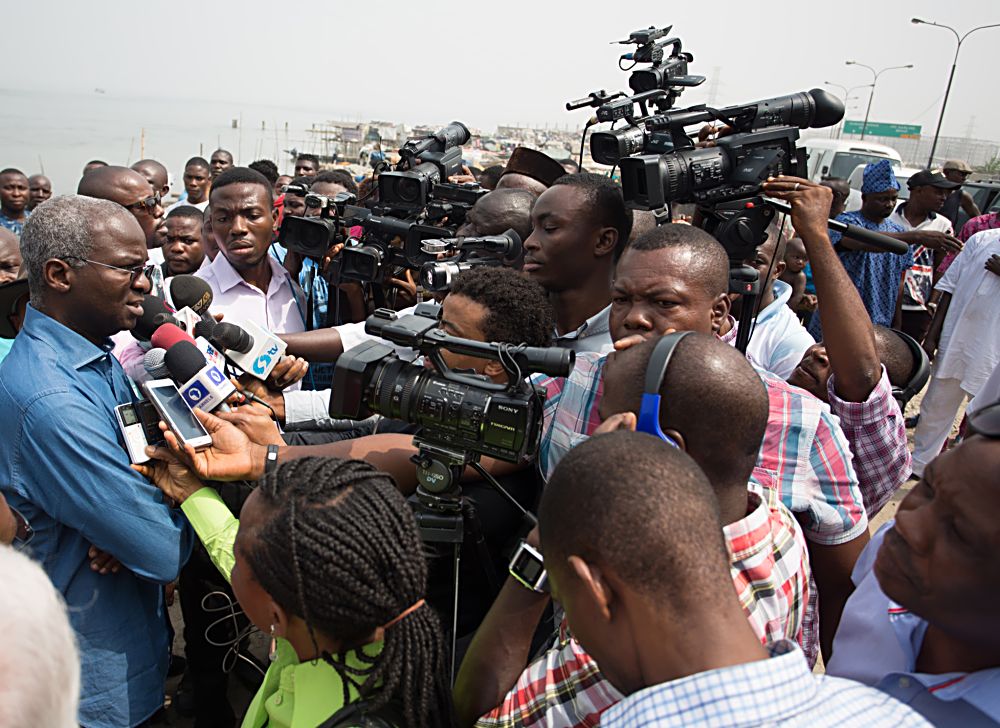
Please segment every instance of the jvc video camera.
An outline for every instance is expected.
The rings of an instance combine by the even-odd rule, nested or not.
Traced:
[[[487,343],[450,336],[438,327],[440,307],[422,304],[413,315],[398,317],[394,311],[379,308],[366,322],[366,332],[403,347],[416,349],[433,363],[437,371],[399,359],[392,347],[371,340],[342,354],[335,366],[329,412],[335,418],[363,419],[373,413],[419,425],[419,441],[452,451],[473,453],[512,462],[522,462],[534,457],[540,435],[544,392],[532,386],[525,378],[535,372],[567,377],[575,360],[572,350]],[[482,376],[451,371],[442,360],[441,350],[501,361],[510,378],[507,385],[495,383]],[[433,491],[433,480],[423,485]]]

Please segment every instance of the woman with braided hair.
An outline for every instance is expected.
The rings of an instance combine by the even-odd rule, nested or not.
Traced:
[[[309,457],[284,463],[265,476],[245,503],[238,522],[215,492],[161,450],[157,455],[169,459],[137,467],[180,505],[220,571],[231,580],[233,591],[246,615],[260,630],[273,636],[270,668],[242,723],[245,728],[301,728],[317,726],[449,726],[453,724],[441,631],[436,615],[424,602],[427,572],[422,545],[412,512],[390,478],[363,461]]]

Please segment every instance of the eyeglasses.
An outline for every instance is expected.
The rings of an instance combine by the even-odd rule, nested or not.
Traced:
[[[132,210],[140,206],[145,209],[146,212],[152,212],[155,208],[161,204],[161,197],[159,193],[155,193],[151,196],[130,204],[123,206],[127,209]]]
[[[1000,402],[996,402],[981,409],[969,417],[966,428],[967,435],[979,435],[990,438],[1000,438]]]
[[[130,278],[130,283],[133,284],[142,276],[151,278],[157,266],[148,262],[137,266],[126,268],[84,258],[71,258],[68,260],[79,260],[94,265],[129,274]]]

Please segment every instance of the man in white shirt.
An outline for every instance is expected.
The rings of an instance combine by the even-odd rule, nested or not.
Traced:
[[[897,206],[889,220],[899,224],[904,231],[919,230],[937,231],[950,235],[954,234],[951,221],[940,213],[950,193],[961,185],[950,181],[942,175],[923,170],[911,176],[906,183],[911,193],[909,199]],[[935,251],[923,245],[915,245],[914,250],[914,263],[906,273],[903,291],[902,312],[902,330],[918,341],[923,341],[933,313],[933,306],[930,302],[935,264]]]
[[[212,230],[220,252],[210,266],[197,272],[211,287],[213,292],[212,313],[221,313],[229,320],[249,319],[261,327],[277,334],[305,331],[301,290],[284,268],[268,254],[276,219],[276,212],[273,208],[273,187],[259,172],[241,167],[233,167],[217,176],[211,192]]]
[[[971,237],[934,289],[943,293],[923,345],[930,357],[937,350],[929,386],[921,404],[919,422],[914,435],[913,474],[920,477],[925,466],[939,453],[949,434],[959,407],[966,398],[975,396],[1000,361],[1000,229],[980,232]]]
[[[183,178],[183,182],[187,196],[167,209],[168,214],[175,207],[182,205],[191,205],[204,212],[209,203],[209,196],[213,182],[208,161],[201,157],[193,157],[186,162]]]

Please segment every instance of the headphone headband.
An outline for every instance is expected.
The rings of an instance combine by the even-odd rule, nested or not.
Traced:
[[[657,342],[649,360],[646,371],[643,397],[636,429],[658,437],[666,441],[676,445],[673,440],[663,433],[660,424],[660,416],[661,402],[659,391],[665,377],[669,363],[679,342],[686,336],[693,332],[685,331],[667,334],[661,337]]]

